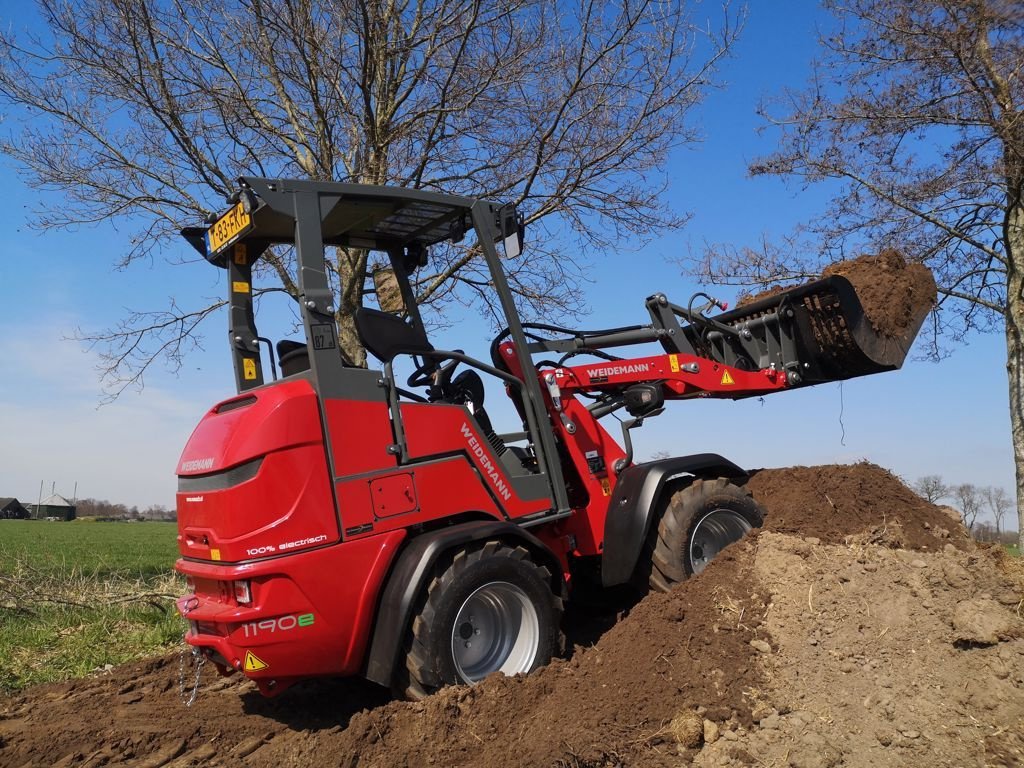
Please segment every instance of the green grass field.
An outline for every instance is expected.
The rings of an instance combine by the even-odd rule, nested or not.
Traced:
[[[144,655],[163,652],[180,641],[183,625],[173,608],[171,597],[184,593],[184,581],[174,573],[176,525],[165,523],[120,523],[21,521],[0,520],[0,690],[10,692],[32,684],[82,676],[107,664],[119,664]]]
[[[0,522],[0,573],[7,572],[17,560],[28,559],[34,568],[46,573],[64,572],[73,569],[100,577],[112,576],[149,577],[163,576],[171,570],[177,556],[176,541],[176,525],[168,523],[99,523],[86,521],[60,522],[10,520]]]

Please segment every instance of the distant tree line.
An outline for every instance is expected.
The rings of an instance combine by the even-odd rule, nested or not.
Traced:
[[[122,504],[90,498],[76,500],[77,517],[91,517],[108,520],[131,520],[140,521],[144,520],[167,521],[176,521],[176,511],[160,505],[151,505],[141,510],[138,506],[129,506]]]
[[[1005,538],[1011,543],[1015,537],[1007,538],[1004,524],[1007,514],[1015,508],[1015,504],[1004,488],[993,486],[978,486],[969,483],[954,485],[946,484],[940,475],[925,475],[910,485],[914,491],[931,503],[937,503],[944,498],[952,500],[953,506],[959,513],[962,521],[973,537],[981,541],[1000,541]]]

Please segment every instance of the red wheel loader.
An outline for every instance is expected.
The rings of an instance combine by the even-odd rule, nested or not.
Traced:
[[[270,696],[307,677],[360,675],[415,698],[450,684],[474,683],[495,672],[526,673],[546,663],[558,649],[563,601],[588,573],[605,588],[640,581],[662,591],[700,571],[719,551],[762,522],[762,512],[743,488],[745,472],[722,456],[706,453],[634,462],[630,431],[663,412],[667,401],[705,397],[742,398],[899,368],[929,308],[919,312],[902,340],[874,333],[849,282],[841,277],[826,278],[728,312],[704,293],[679,306],[660,293],[646,298],[649,324],[588,331],[520,321],[497,251],[518,257],[523,246],[523,221],[513,206],[432,192],[362,185],[241,178],[228,211],[207,226],[182,232],[207,261],[225,270],[229,301],[229,336],[238,393],[210,408],[194,431],[178,464],[179,569],[192,590],[177,605],[188,624],[187,641],[224,673],[243,672]],[[485,264],[507,327],[495,337],[487,360],[435,346],[425,330],[410,277],[427,263],[430,247],[460,241],[473,233],[468,244]],[[326,247],[374,252],[388,259],[403,305],[397,312],[364,307],[353,315],[358,337],[378,366],[355,367],[341,354],[331,273],[325,266]],[[270,248],[293,248],[298,305],[305,339],[271,342],[255,328],[253,270]],[[508,393],[514,430],[497,432],[485,408],[485,380]],[[652,344],[659,354],[623,358],[608,350]],[[621,444],[605,429],[602,418],[621,414]]]

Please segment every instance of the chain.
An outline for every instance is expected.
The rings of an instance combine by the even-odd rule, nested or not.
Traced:
[[[182,635],[182,649],[179,656],[179,696],[186,707],[191,707],[197,698],[200,682],[202,668],[206,661],[206,656],[196,647],[191,647],[191,653],[188,652],[189,647],[185,641],[185,631]],[[191,656],[191,663],[194,669],[194,676],[189,693],[186,687],[186,659]],[[193,605],[187,604],[182,612],[183,618],[186,618]]]

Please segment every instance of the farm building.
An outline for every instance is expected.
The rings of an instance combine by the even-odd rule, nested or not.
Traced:
[[[53,494],[39,504],[33,505],[32,514],[33,519],[40,519],[55,518],[66,521],[75,519],[76,513],[76,506],[59,494]]]
[[[15,498],[0,498],[0,519],[27,519],[29,516],[29,511]]]

